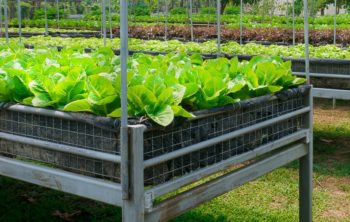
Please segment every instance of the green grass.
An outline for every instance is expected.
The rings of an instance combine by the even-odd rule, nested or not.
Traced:
[[[211,201],[173,220],[175,222],[214,222],[237,221],[242,222],[247,221],[252,222],[259,221],[293,222],[298,220],[298,163],[294,162],[261,178]],[[72,221],[101,221],[105,222],[114,221],[121,221],[121,208],[114,207],[66,194],[54,191],[6,178],[0,176],[0,221],[12,222],[23,221],[35,221],[46,222],[65,221],[53,215],[59,213]],[[314,220],[323,222],[334,221],[350,221],[350,216],[347,212],[350,205],[350,183],[343,180],[350,181],[350,158],[343,158],[341,154],[345,149],[350,149],[350,144],[345,148],[343,139],[350,138],[350,126],[346,124],[330,125],[316,123],[314,133],[315,143],[314,208]],[[327,214],[328,210],[337,208],[348,214],[338,217]],[[342,196],[334,196],[334,189],[343,194]],[[64,213],[75,214],[75,216],[63,215]],[[330,184],[330,179],[336,182]],[[344,204],[346,201],[349,205]]]

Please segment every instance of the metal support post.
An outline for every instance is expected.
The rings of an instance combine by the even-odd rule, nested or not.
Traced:
[[[169,1],[165,0],[165,35],[164,39],[167,40],[168,36],[168,2]]]
[[[240,0],[240,45],[244,44],[243,43],[243,26],[242,22],[243,24],[242,18],[243,20],[243,0]]]
[[[123,201],[123,222],[143,222],[144,220],[145,201],[144,194],[144,181],[143,148],[143,137],[145,126],[141,125],[135,126],[130,126],[130,133],[129,166],[129,199]]]
[[[0,37],[2,37],[3,31],[3,21],[2,16],[3,18],[3,12],[2,14],[3,10],[2,12],[3,8],[3,2],[4,1],[0,0]]]
[[[6,43],[10,42],[9,41],[8,26],[8,7],[7,0],[4,0],[4,17],[5,27],[5,31]]]
[[[105,0],[101,0],[102,17],[102,27],[103,39],[104,47],[106,47],[106,11]]]
[[[122,194],[122,198],[126,200],[129,199],[129,173],[128,136],[128,127],[127,94],[127,69],[128,47],[128,0],[121,0],[120,3],[120,45],[121,81],[120,85],[121,89],[121,107],[122,111],[121,120],[120,143],[122,159],[121,168],[121,176]]]
[[[111,4],[111,0],[108,0],[109,17],[109,23],[110,39],[114,38],[113,37],[112,22],[112,15]]]
[[[292,0],[292,33],[293,31],[292,35],[294,36],[292,36],[293,40],[293,47],[295,44],[295,0]]]
[[[159,24],[160,20],[160,5],[159,0],[157,0],[157,24]]]
[[[221,25],[220,18],[221,4],[220,0],[217,0],[217,46],[218,50],[217,52],[217,56],[220,57],[221,53]]]
[[[45,23],[45,35],[48,35],[48,25],[47,10],[47,0],[45,0],[44,3],[44,9]]]
[[[313,115],[312,108],[313,104],[312,89],[309,96],[309,103],[311,110],[308,115],[308,126],[310,130],[309,136],[307,141],[309,147],[308,154],[300,159],[299,185],[299,220],[302,222],[312,222],[312,198],[313,182],[312,184],[313,176],[313,128],[312,130],[313,124]],[[303,0],[304,8],[304,22],[305,60],[305,71],[307,79],[307,83],[310,84],[309,59],[309,44],[308,37],[309,39],[308,14],[308,0]]]
[[[192,4],[192,0],[189,0],[189,13],[190,23],[191,39],[192,43],[194,40],[193,25],[193,20],[192,15],[193,9]]]
[[[337,21],[336,23],[337,13],[337,0],[334,0],[334,5],[335,9],[334,14],[334,23],[333,38],[333,42],[335,46],[336,43],[336,27]]]
[[[59,0],[56,0],[56,6],[57,20],[57,29],[60,29],[60,25],[59,22],[60,18],[59,5]]]
[[[208,18],[208,22],[207,26],[209,29],[210,25],[210,7],[211,3],[210,5],[210,0],[208,0],[208,13],[207,14]]]
[[[18,17],[18,27],[19,41],[21,44],[22,40],[22,23],[21,8],[21,0],[17,0]]]

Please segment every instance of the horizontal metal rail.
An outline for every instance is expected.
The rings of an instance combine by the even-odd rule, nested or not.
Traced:
[[[69,112],[65,112],[54,110],[39,108],[22,105],[18,104],[14,104],[5,109],[12,111],[15,111],[25,113],[40,115],[51,117],[55,117],[67,120],[76,120],[76,118],[71,115],[70,114]]]
[[[350,90],[333,89],[323,88],[313,88],[312,93],[313,97],[320,98],[337,99],[346,100],[350,100]]]
[[[173,191],[191,183],[197,181],[213,174],[226,169],[232,165],[242,163],[277,149],[299,140],[307,137],[309,133],[309,129],[304,129],[297,132],[267,144],[261,146],[245,153],[235,156],[234,156],[216,164],[206,167],[185,175],[172,181],[153,187],[146,191],[146,195],[150,195],[153,199],[161,196],[169,192]]]
[[[309,73],[310,77],[314,77],[331,78],[339,78],[350,79],[350,73],[349,75],[343,74],[338,74],[322,73]],[[294,75],[302,76],[306,76],[307,75],[303,72],[293,72]]]
[[[44,149],[62,152],[66,153],[75,154],[84,157],[92,158],[94,159],[107,161],[116,163],[120,163],[121,161],[121,156],[119,155],[106,153],[98,151],[90,150],[76,147],[62,144],[55,143],[37,139],[21,136],[16,135],[2,132],[0,132],[0,139],[2,139],[23,144],[26,144],[39,147]]]
[[[171,160],[184,155],[194,152],[199,150],[216,144],[225,141],[232,139],[239,136],[253,131],[273,124],[290,118],[310,111],[310,107],[306,107],[301,109],[288,113],[266,121],[255,124],[251,126],[222,135],[190,146],[162,155],[145,161],[144,163],[144,167],[147,168],[169,160]]]
[[[122,206],[121,189],[120,184],[115,183],[68,172],[62,170],[50,168],[43,166],[36,165],[4,157],[0,157],[0,175],[9,177],[34,184],[53,189],[69,193],[91,199],[118,206]]]
[[[304,156],[308,153],[308,148],[306,144],[296,144],[285,150],[264,159],[232,172],[215,179],[204,184],[198,186],[165,201],[156,206],[149,212],[145,214],[145,221],[166,221],[194,207],[211,200],[216,197],[242,185],[258,178],[274,170],[275,169],[287,164]]]

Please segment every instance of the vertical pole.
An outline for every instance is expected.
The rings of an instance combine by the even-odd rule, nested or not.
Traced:
[[[2,19],[3,15],[3,12],[2,14],[3,10],[3,2],[4,1],[0,0],[0,37],[2,37],[3,32],[2,34],[3,29],[2,31],[3,27],[3,23],[2,25],[3,21]]]
[[[292,26],[293,38],[292,36],[293,40],[293,47],[295,44],[295,0],[292,0]]]
[[[243,24],[242,18],[243,20],[243,0],[240,0],[240,45],[244,44],[243,43],[243,26],[242,22]]]
[[[128,137],[128,126],[127,91],[127,61],[129,53],[128,50],[128,0],[120,0],[120,47],[121,81],[120,85],[121,91],[121,121],[120,142],[120,146],[122,159],[121,166],[121,172],[122,196],[124,200],[129,199],[129,172]]]
[[[190,24],[191,28],[190,26],[191,31],[190,29],[191,33],[191,40],[193,43],[194,39],[193,26],[192,11],[193,13],[192,0],[189,0],[189,10]]]
[[[208,0],[208,13],[207,14],[208,18],[208,22],[207,26],[209,29],[210,25],[210,9],[211,3],[210,5],[210,0]]]
[[[159,0],[157,0],[157,24],[159,24],[160,20],[160,5]]]
[[[22,23],[21,8],[21,0],[17,0],[18,16],[18,25],[19,31],[18,29],[19,37],[19,42],[22,43]]]
[[[44,3],[44,8],[45,22],[45,35],[48,35],[48,25],[47,10],[47,0],[45,0]]]
[[[57,29],[60,29],[60,25],[59,22],[60,18],[59,5],[59,0],[56,0],[56,6],[57,20]]]
[[[6,43],[10,42],[9,41],[8,26],[8,7],[7,0],[4,0],[4,17],[5,27],[5,31]]]
[[[221,53],[221,30],[220,15],[221,5],[220,0],[217,0],[217,46],[218,50],[217,52],[217,56],[220,57]]]
[[[167,40],[168,36],[168,2],[169,1],[165,0],[165,38],[163,39]]]
[[[109,17],[109,23],[110,39],[114,38],[113,37],[112,22],[112,15],[111,4],[111,0],[108,0]]]
[[[334,0],[334,5],[335,9],[334,14],[334,25],[333,36],[334,34],[333,40],[334,46],[336,43],[336,25],[337,11],[337,0]]]
[[[313,101],[312,92],[311,90],[308,101],[311,108],[308,117],[308,126],[310,130],[308,138],[308,148],[309,146],[308,154],[300,159],[299,185],[299,222],[312,222],[312,192],[313,186],[312,182],[313,178],[313,125]],[[310,83],[309,66],[309,44],[308,40],[309,36],[308,17],[308,0],[303,0],[304,8],[304,21],[305,55],[305,71],[307,78],[308,85]]]
[[[143,156],[143,137],[145,126],[141,125],[134,126],[130,126],[130,132],[129,165],[130,184],[129,188],[130,192],[130,196],[128,200],[124,200],[123,207],[122,206],[123,214],[123,222],[144,222],[145,199],[144,196],[144,169],[143,165],[144,161]]]
[[[104,47],[106,47],[106,13],[105,0],[101,0],[102,16],[102,25],[103,37]]]

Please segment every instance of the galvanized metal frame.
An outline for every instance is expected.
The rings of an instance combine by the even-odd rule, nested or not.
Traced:
[[[324,88],[320,88],[314,87],[312,93],[313,97],[316,98],[334,99],[335,101],[336,99],[343,100],[350,100],[350,90],[342,89]],[[350,75],[340,74],[319,73],[309,73],[310,78],[311,77],[316,77],[334,79],[345,79],[350,80]],[[306,76],[306,73],[302,72],[293,72],[293,74],[300,76]]]
[[[230,158],[226,160],[190,173],[186,175],[148,189],[144,185],[144,169],[152,165],[160,163],[172,158],[199,150],[214,144],[231,139],[248,132],[265,127],[286,119],[303,114],[308,119],[312,112],[310,104],[306,107],[245,128],[234,132],[205,141],[197,145],[188,147],[168,154],[161,158],[157,157],[149,160],[143,160],[143,147],[144,141],[143,137],[146,127],[142,125],[128,126],[128,134],[130,139],[126,150],[120,155],[112,155],[94,151],[82,151],[78,148],[56,144],[4,133],[0,133],[0,138],[13,141],[36,145],[46,149],[52,149],[70,153],[76,153],[83,156],[93,156],[97,159],[123,163],[125,173],[122,177],[122,184],[115,183],[108,181],[89,177],[57,169],[25,162],[0,156],[0,174],[35,184],[62,191],[122,207],[124,222],[145,221],[165,221],[178,215],[211,199],[242,185],[294,160],[300,159],[301,163],[300,185],[301,203],[301,221],[310,221],[307,215],[311,215],[309,206],[311,199],[307,198],[311,195],[310,179],[310,173],[312,146],[312,133],[308,127],[280,139],[261,146],[251,151]],[[209,179],[206,183],[196,186],[169,199],[163,201],[155,205],[154,200],[164,195],[177,190],[182,187],[217,173],[225,172],[234,165],[259,158],[263,156],[269,156],[264,159],[252,163],[241,169],[227,173],[217,178]]]

